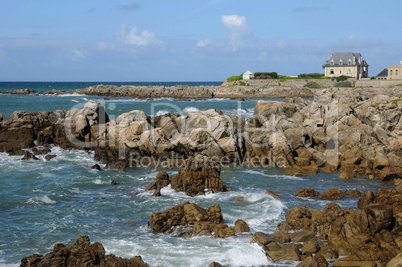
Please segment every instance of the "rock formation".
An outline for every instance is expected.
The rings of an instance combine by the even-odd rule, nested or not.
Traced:
[[[85,267],[83,266],[122,267],[130,266],[137,267],[148,267],[149,265],[143,261],[141,257],[137,256],[130,259],[123,259],[112,254],[106,255],[103,245],[97,242],[90,245],[90,241],[88,236],[80,235],[72,246],[67,246],[63,244],[56,244],[53,249],[54,250],[44,256],[37,254],[33,254],[32,256],[26,257],[21,260],[21,267],[33,267],[56,266],[66,266]]]
[[[249,230],[248,225],[242,220],[237,220],[234,227],[230,227],[226,224],[223,223],[223,217],[220,206],[217,204],[211,206],[207,209],[203,209],[195,204],[187,202],[185,202],[176,206],[164,211],[152,214],[150,218],[149,227],[156,232],[179,232],[179,236],[185,237],[198,236],[208,236],[214,234],[215,237],[220,238],[225,238],[231,236],[235,236],[235,233],[248,232]],[[190,230],[185,227],[189,225],[193,225]]]

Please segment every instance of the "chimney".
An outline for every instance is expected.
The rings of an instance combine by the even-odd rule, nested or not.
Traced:
[[[356,58],[354,54],[353,57],[353,62],[352,60],[353,65],[356,65]]]

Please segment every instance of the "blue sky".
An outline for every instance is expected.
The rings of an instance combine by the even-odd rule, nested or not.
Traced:
[[[402,59],[402,29],[400,25],[402,1],[390,0],[385,2],[368,0],[364,1],[350,0],[346,1],[302,0],[269,1],[205,0],[156,0],[140,1],[73,0],[67,1],[43,0],[0,0],[0,81],[222,81],[229,76],[238,75],[246,70],[257,71],[275,71],[283,75],[293,75],[312,72],[323,72],[322,66],[330,53],[347,51],[361,52],[369,64],[369,75],[373,76],[389,65],[398,64]]]

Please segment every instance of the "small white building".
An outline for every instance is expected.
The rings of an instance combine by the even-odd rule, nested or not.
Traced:
[[[242,74],[243,80],[249,80],[254,77],[254,75],[251,71],[247,71]]]

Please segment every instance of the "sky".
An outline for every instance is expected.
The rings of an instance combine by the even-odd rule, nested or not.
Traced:
[[[235,0],[138,0],[129,1],[91,0],[0,0],[0,81],[222,81],[231,76],[238,75],[247,70],[254,72],[276,72],[282,75],[297,75],[303,73],[324,73],[322,66],[333,52],[360,52],[369,64],[369,75],[374,76],[389,65],[399,64],[402,59],[402,31],[401,22],[402,0],[379,1],[341,0],[334,1],[320,0],[284,0],[280,1],[258,0],[241,1]]]

